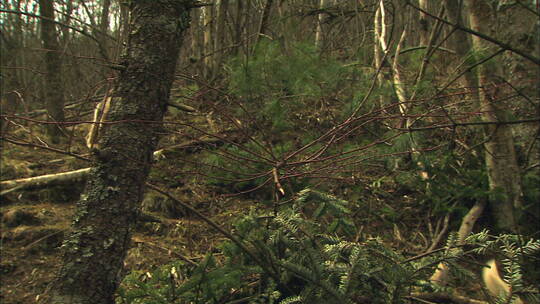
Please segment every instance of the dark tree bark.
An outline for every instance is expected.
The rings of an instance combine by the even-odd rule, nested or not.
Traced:
[[[242,1],[237,1],[235,18],[234,23],[234,50],[233,54],[237,56],[240,52],[242,43],[242,31],[244,27],[245,23],[244,8],[244,2]]]
[[[262,13],[261,21],[259,29],[259,36],[257,40],[258,41],[260,40],[260,36],[267,37],[271,37],[271,34],[269,30],[269,20],[271,9],[273,4],[273,0],[267,0]]]
[[[429,38],[431,29],[431,21],[427,15],[420,11],[419,25],[420,41],[420,45],[425,46],[427,46],[429,42]],[[427,0],[419,0],[419,7],[423,9],[425,11],[429,11],[429,4]]]
[[[450,40],[453,47],[456,53],[457,57],[463,60],[469,56],[468,54],[471,49],[471,43],[468,36],[464,31],[456,30],[452,35]],[[462,8],[459,0],[444,0],[443,4],[446,10],[446,14],[449,21],[454,24],[463,24],[462,19]],[[477,81],[473,71],[469,71],[464,74],[463,80],[463,85],[466,89],[471,90],[476,87]],[[460,72],[465,68],[460,68],[455,72]],[[462,67],[462,64],[457,65]]]
[[[21,105],[19,101],[19,94],[23,93],[21,89],[22,73],[17,69],[11,67],[24,66],[21,59],[22,41],[22,23],[20,15],[11,15],[8,20],[8,24],[12,24],[8,31],[0,33],[0,51],[2,55],[0,58],[0,65],[3,67],[10,67],[2,70],[2,77],[0,77],[0,115],[11,115],[17,112]],[[8,132],[10,125],[8,117],[0,117],[0,137]],[[13,3],[15,9],[20,10],[20,2]],[[2,143],[0,144],[3,148]]]
[[[136,0],[130,2],[131,22],[127,48],[122,63],[126,68],[120,73],[115,87],[113,103],[109,115],[110,127],[100,140],[100,150],[95,152],[95,162],[88,179],[85,190],[78,202],[72,232],[63,242],[63,264],[57,278],[51,285],[50,293],[53,303],[107,304],[114,303],[114,293],[122,277],[123,260],[130,245],[131,233],[140,213],[140,204],[144,190],[144,184],[151,166],[152,153],[158,143],[162,120],[166,110],[178,56],[184,32],[189,25],[189,9],[193,6],[194,0]]]
[[[111,0],[104,0],[102,5],[102,9],[100,17],[99,28],[103,35],[108,33],[109,25],[109,13],[111,2]]]
[[[109,13],[111,4],[111,0],[103,0],[102,8],[100,17],[99,26],[99,33],[95,36],[97,36],[100,44],[100,49],[105,59],[109,61],[109,52],[110,52],[109,48],[110,42],[107,36],[109,29]]]
[[[214,66],[215,71],[214,74],[219,74],[219,70],[221,67],[226,53],[225,51],[227,31],[226,32],[227,26],[226,22],[228,13],[228,0],[223,0],[216,2],[218,4],[217,13],[215,33],[215,38],[214,42],[215,44],[214,49],[216,53],[215,55]]]
[[[63,106],[64,108],[64,91],[61,68],[62,62],[58,40],[55,25],[56,24],[50,20],[54,20],[54,11],[53,0],[39,0],[40,11],[40,15],[48,19],[41,19],[41,36],[45,52],[44,59],[47,73],[45,77],[45,92],[46,106],[48,113],[48,119],[53,122],[62,122],[65,120]],[[48,135],[53,143],[58,143],[63,133],[61,124],[48,124],[47,129]]]

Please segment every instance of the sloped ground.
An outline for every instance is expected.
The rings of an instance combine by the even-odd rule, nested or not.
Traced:
[[[0,247],[1,252],[0,269],[0,303],[35,303],[42,297],[49,283],[53,280],[60,264],[60,247],[63,237],[69,232],[72,216],[75,210],[75,204],[82,189],[82,185],[67,185],[45,189],[29,191],[15,191],[0,197],[0,212],[1,224]],[[196,263],[224,238],[208,227],[206,223],[185,212],[178,206],[171,206],[171,202],[162,202],[156,205],[157,198],[149,192],[144,204],[152,217],[161,222],[144,222],[139,224],[133,236],[132,247],[125,261],[126,271],[137,270],[150,271],[159,266],[178,259],[186,259]],[[2,180],[68,171],[74,168],[80,168],[88,165],[76,161],[50,162],[58,158],[57,154],[41,150],[30,150],[11,145],[3,147]],[[185,185],[173,191],[179,196],[226,228],[235,215],[246,209],[249,202],[243,202],[238,199],[220,199],[218,204],[215,195],[196,185]],[[157,177],[163,177],[160,172]]]
[[[63,236],[68,232],[75,206],[75,201],[61,204],[49,203],[33,204],[27,201],[7,204],[3,201],[0,211],[2,219],[1,248],[2,259],[0,264],[1,284],[0,303],[33,303],[40,298],[53,278],[60,264],[60,247]],[[125,263],[127,271],[134,270],[150,271],[154,268],[177,259],[187,259],[197,263],[207,252],[212,250],[223,238],[210,229],[201,220],[190,217],[171,219],[162,218],[162,223],[141,223],[132,237],[133,245],[127,256]],[[234,206],[240,206],[239,202],[234,202],[228,211],[214,217],[218,222],[224,223],[231,219],[233,213],[238,212],[233,210]]]
[[[1,294],[3,303],[30,303],[34,302],[54,276],[54,272],[59,261],[58,249],[64,234],[68,229],[71,215],[74,209],[72,205],[57,205],[44,203],[36,205],[26,204],[2,206],[2,259],[0,268],[2,279]]]
[[[0,265],[1,282],[0,287],[0,302],[5,303],[34,303],[54,276],[54,271],[59,261],[58,248],[65,233],[69,227],[71,216],[74,210],[73,193],[79,186],[70,191],[66,191],[58,188],[27,192],[21,192],[15,191],[0,197],[1,238],[0,243],[1,256]],[[58,154],[31,148],[23,148],[2,142],[1,169],[2,180],[28,177],[65,170],[65,162],[49,162],[58,158]]]
[[[82,185],[55,186],[54,188],[21,192],[13,192],[0,198],[1,236],[0,303],[35,303],[43,294],[59,267],[61,241],[69,229],[76,202],[82,189]],[[355,185],[343,185],[333,180],[317,184],[322,190],[350,200],[357,226],[364,236],[380,236],[393,248],[412,255],[426,251],[436,231],[426,231],[427,222],[436,223],[438,217],[421,208],[414,189],[396,181],[396,177],[383,166],[372,167],[358,168]],[[143,211],[161,222],[146,222],[139,224],[132,238],[133,243],[125,261],[126,271],[136,270],[149,271],[169,262],[181,259],[197,263],[209,252],[216,252],[215,248],[224,238],[205,223],[176,204],[148,191],[143,204]],[[168,190],[177,198],[188,203],[229,231],[230,224],[238,216],[246,213],[249,208],[269,208],[262,203],[269,198],[251,193],[243,196],[223,196],[243,189],[229,189],[227,185],[207,182],[208,176],[189,174],[193,171],[202,170],[196,163],[206,150],[189,141],[200,137],[201,133],[183,129],[167,138],[163,146],[181,145],[188,142],[187,148],[164,154],[164,158],[155,164],[150,176],[150,182]],[[85,162],[63,157],[53,152],[5,144],[2,154],[2,180],[68,171],[89,166]],[[213,119],[201,115],[191,117],[195,125],[202,125]],[[479,283],[464,284],[470,292],[479,290]],[[239,135],[232,133],[226,133],[230,140]],[[211,149],[218,148],[221,144],[213,142]],[[449,227],[452,231],[458,227]]]

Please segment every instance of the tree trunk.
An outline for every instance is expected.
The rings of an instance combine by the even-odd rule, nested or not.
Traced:
[[[458,59],[464,60],[470,55],[468,54],[471,48],[471,44],[468,36],[464,31],[456,30],[451,37],[450,42],[455,51]],[[460,0],[444,0],[444,5],[446,10],[446,14],[449,21],[454,24],[462,24],[462,9],[459,4]],[[468,90],[473,91],[473,88],[476,87],[477,81],[475,76],[472,71],[467,71],[464,75],[462,82],[463,86]],[[463,66],[462,64],[452,65],[460,67]],[[463,68],[462,68],[455,72],[459,73]],[[474,96],[472,99],[476,99]]]
[[[21,15],[12,16],[16,19],[13,22],[14,29],[13,30],[14,51],[9,51],[10,55],[16,58],[12,58],[14,66],[23,66],[27,64],[25,52],[23,50],[25,43],[24,39],[26,35],[24,34],[22,17]],[[14,83],[18,84],[17,90],[21,88],[18,86],[26,87],[27,82],[25,81],[27,72],[21,69],[16,69],[13,74]],[[14,9],[21,12],[21,0],[17,1],[13,1]],[[4,69],[3,74],[4,78],[6,75],[6,69]]]
[[[217,7],[216,10],[216,21],[214,45],[214,66],[216,77],[221,67],[224,58],[226,53],[225,49],[227,38],[226,40],[227,33],[226,28],[227,24],[226,23],[228,12],[228,0],[220,0],[216,2]]]
[[[317,23],[315,37],[315,43],[316,47],[320,49],[322,44],[323,38],[323,31],[322,24],[324,19],[324,15],[323,13],[319,13],[318,15],[317,13]],[[327,0],[320,0],[319,5],[319,7],[321,10],[327,7]]]
[[[65,2],[64,14],[63,12],[64,17],[62,21],[65,25],[71,25],[73,10],[74,9],[73,4],[73,0],[69,0]],[[62,33],[62,40],[61,38],[62,45],[66,45],[69,41],[70,36],[69,34],[70,30],[67,26],[63,26],[59,28]]]
[[[208,81],[212,79],[213,69],[214,71],[213,63],[214,57],[214,53],[212,37],[213,33],[213,6],[206,6],[202,8],[203,20],[203,52],[204,60],[203,58],[204,66],[204,78]]]
[[[100,150],[95,152],[95,163],[89,175],[85,190],[78,203],[73,225],[73,231],[63,243],[63,264],[57,278],[51,285],[52,303],[114,303],[114,293],[122,277],[123,260],[130,245],[131,231],[139,216],[141,199],[144,191],[144,184],[151,166],[153,152],[158,142],[162,128],[161,123],[166,110],[178,56],[184,32],[189,24],[189,9],[194,4],[192,0],[131,1],[131,27],[127,47],[122,63],[126,68],[120,73],[115,87],[109,120],[113,122],[100,141]]]
[[[120,5],[120,10],[116,22],[118,24],[118,28],[115,36],[116,40],[113,44],[111,51],[111,57],[115,62],[119,60],[120,55],[123,48],[123,46],[127,44],[127,40],[129,33],[129,10],[127,5]]]
[[[373,42],[374,50],[374,70],[377,71],[381,66],[383,58],[383,54],[386,50],[382,48],[385,44],[386,37],[383,37],[383,27],[385,27],[385,23],[384,16],[381,17],[381,10],[380,6],[375,9],[374,26],[374,44]],[[383,71],[381,70],[377,75],[377,84],[380,90],[382,88],[385,80],[384,79]],[[382,109],[385,105],[385,99],[383,94],[379,94],[379,107]]]
[[[273,4],[273,0],[267,0],[264,7],[259,28],[259,31],[256,42],[260,41],[260,38],[263,37],[268,38],[272,38],[269,29],[269,20],[271,9]]]
[[[427,15],[422,12],[420,12],[419,24],[420,44],[420,45],[425,46],[427,46],[429,42],[429,38],[431,27],[431,21]],[[423,10],[429,12],[428,1],[429,0],[419,0],[419,7]]]
[[[535,117],[540,117],[540,64],[535,66],[524,58],[506,51],[503,55],[502,66],[502,72],[506,79],[522,97],[521,104],[516,104],[515,111],[522,113],[536,113]],[[540,18],[520,5],[504,8],[498,15],[498,37],[504,37],[505,41],[511,45],[519,45],[522,50],[540,58]],[[514,137],[516,146],[522,148],[518,158],[524,161],[520,164],[525,168],[522,173],[533,174],[540,177],[540,122],[533,124],[513,125]],[[540,204],[531,203],[531,205],[526,206],[528,213],[540,214]],[[535,9],[540,13],[540,3]],[[502,26],[510,23],[512,26]],[[534,210],[534,205],[539,209]]]
[[[516,226],[517,220],[515,211],[522,207],[522,195],[520,171],[517,162],[512,131],[509,124],[491,124],[486,127],[485,158],[491,194],[490,202],[496,229],[506,232],[517,232]],[[504,111],[499,103],[502,99],[499,66],[491,60],[478,67],[478,81],[480,89],[480,109],[483,114],[481,118],[485,121],[506,121]],[[468,0],[470,23],[473,30],[483,33],[490,33],[490,26],[491,8],[485,0]],[[474,35],[473,44],[476,50],[488,51],[493,49],[492,44]]]
[[[2,56],[0,58],[0,65],[3,67],[2,72],[2,77],[0,77],[0,115],[12,115],[17,112],[21,105],[20,99],[23,93],[21,89],[24,76],[21,70],[15,67],[25,66],[22,60],[23,36],[21,16],[13,14],[7,16],[7,33],[5,30],[0,36]],[[9,117],[0,117],[0,136],[6,135],[11,124]],[[14,1],[13,5],[15,10],[21,10],[20,1]],[[0,147],[3,147],[3,143],[0,143]]]
[[[234,49],[233,54],[237,56],[240,52],[242,43],[242,33],[244,26],[245,22],[244,9],[243,1],[237,1],[235,18],[234,23]]]
[[[48,119],[52,122],[61,122],[65,121],[64,112],[63,108],[64,104],[62,73],[61,68],[62,62],[60,54],[60,49],[57,38],[54,20],[54,11],[53,0],[39,0],[40,11],[40,15],[49,19],[41,19],[41,36],[45,53],[44,58],[46,66],[45,85],[45,92],[46,106],[48,113]],[[63,129],[61,124],[47,124],[47,131],[50,138],[53,143],[58,143],[63,134]]]
[[[103,0],[102,8],[100,17],[99,26],[99,34],[95,36],[97,36],[100,44],[100,48],[104,54],[105,59],[111,58],[109,56],[110,51],[109,48],[110,43],[107,35],[109,31],[109,15],[111,0]]]

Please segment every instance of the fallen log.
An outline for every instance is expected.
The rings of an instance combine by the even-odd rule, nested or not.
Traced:
[[[11,192],[16,191],[41,188],[56,185],[58,185],[76,182],[81,182],[85,180],[91,168],[85,168],[61,173],[49,174],[40,176],[4,181],[0,182],[0,189],[8,188],[0,193],[0,197]]]
[[[6,189],[0,192],[0,197],[12,192],[24,190],[45,188],[46,187],[60,185],[64,185],[72,183],[84,182],[92,167],[88,167],[72,171],[57,173],[25,178],[3,181],[0,182],[0,189]],[[176,152],[183,151],[195,152],[203,147],[211,145],[215,147],[223,144],[224,142],[221,138],[206,136],[201,138],[189,141],[162,149],[154,152],[154,159],[157,161],[162,159],[171,158]]]

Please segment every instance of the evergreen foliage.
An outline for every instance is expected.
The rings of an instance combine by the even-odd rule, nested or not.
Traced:
[[[254,155],[246,150],[255,151],[261,148],[254,144],[246,144],[245,149],[240,149],[236,146],[232,145],[228,145],[223,148],[224,152],[220,153],[216,153],[211,151],[206,153],[205,158],[205,164],[211,168],[207,182],[212,185],[220,186],[231,191],[242,191],[254,187],[265,180],[261,177],[257,178],[254,173],[272,169],[268,165],[256,159],[250,162],[245,160],[253,159]]]
[[[297,95],[311,97],[323,96],[334,90],[338,89],[341,84],[340,80],[349,69],[341,65],[338,61],[326,58],[321,58],[313,43],[296,43],[290,47],[290,53],[285,52],[279,42],[264,40],[257,46],[255,54],[247,59],[241,58],[234,59],[229,66],[231,81],[230,85],[232,92],[240,96],[249,97],[253,100],[270,96]]]
[[[306,188],[298,194],[291,206],[283,205],[276,214],[251,210],[248,215],[239,218],[235,224],[235,234],[252,253],[247,254],[233,242],[227,241],[220,246],[224,259],[220,263],[210,253],[195,267],[178,262],[163,266],[150,273],[132,273],[125,280],[119,295],[118,303],[341,303],[357,303],[370,299],[371,303],[401,303],[414,290],[425,290],[430,287],[426,282],[438,261],[446,261],[458,276],[473,276],[456,262],[466,253],[456,249],[457,236],[453,234],[448,239],[445,252],[420,258],[408,259],[383,243],[381,239],[369,237],[359,242],[350,240],[357,232],[348,207],[348,202],[326,193]],[[540,241],[532,240],[518,247],[519,237],[506,234],[492,240],[485,231],[468,238],[466,242],[476,247],[475,252],[480,253],[500,247],[506,258],[502,261],[509,274],[507,278],[520,296],[532,290],[524,287],[521,279],[520,258],[540,249]],[[251,256],[259,257],[257,262]]]
[[[286,48],[278,41],[263,40],[256,46],[254,55],[247,57],[237,57],[231,60],[227,66],[230,76],[229,87],[231,94],[244,101],[247,107],[256,110],[255,114],[259,122],[268,128],[268,135],[297,129],[308,130],[306,124],[328,124],[328,120],[351,113],[363,98],[369,83],[368,79],[373,75],[359,75],[360,70],[353,65],[345,65],[332,56],[322,57],[316,47],[310,42],[295,42]]]
[[[538,201],[540,201],[540,187],[537,186],[540,184],[540,176],[534,173],[535,172],[531,172],[524,175],[523,179],[524,197],[525,203],[529,205],[530,207],[534,208]]]
[[[452,153],[446,153],[423,154],[422,158],[423,168],[414,168],[417,170],[425,170],[431,178],[427,180],[416,177],[419,183],[417,188],[422,189],[421,200],[422,203],[433,208],[436,213],[441,214],[445,214],[449,212],[460,211],[463,216],[471,206],[477,201],[487,199],[489,192],[489,187],[486,173],[484,168],[478,160],[473,158],[467,159],[460,159]]]
[[[504,272],[505,272],[504,279],[511,287],[512,293],[512,298],[510,299],[505,295],[501,295],[496,299],[496,303],[510,303],[511,300],[515,300],[518,296],[529,301],[531,303],[538,303],[540,300],[540,295],[538,290],[525,284],[523,280],[523,270],[522,266],[525,259],[532,257],[540,252],[540,240],[534,239],[525,240],[518,235],[504,234],[495,237],[490,235],[485,231],[469,236],[465,242],[477,246],[473,250],[474,253],[485,254],[489,252],[495,252],[500,254]]]

